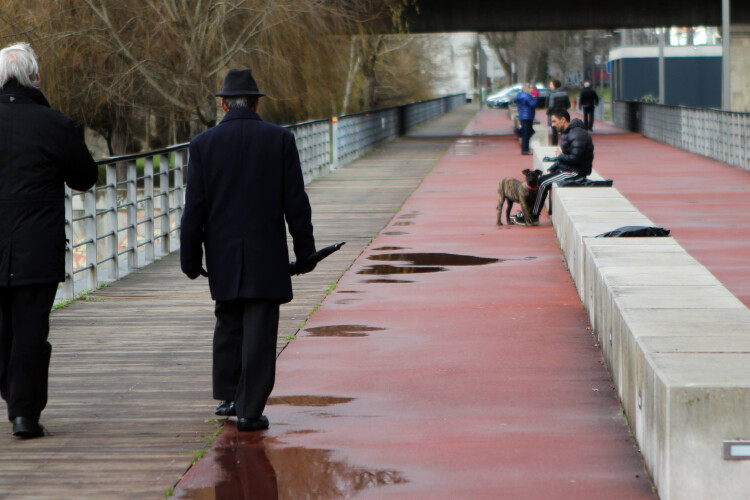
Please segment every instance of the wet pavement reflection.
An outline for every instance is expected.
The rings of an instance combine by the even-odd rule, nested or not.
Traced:
[[[420,267],[414,266],[372,265],[371,265],[360,270],[357,274],[366,275],[381,275],[404,274],[409,274],[430,273],[446,271],[447,269],[443,267],[429,266]]]
[[[404,235],[409,234],[409,233],[401,231],[392,231],[388,232],[383,232],[383,234],[388,235]]]
[[[407,248],[404,247],[392,246],[383,246],[385,247],[381,247],[373,249],[375,251],[398,250],[402,250]]]
[[[277,499],[327,499],[348,498],[360,491],[375,487],[407,483],[407,479],[399,471],[384,469],[370,469],[358,467],[343,460],[334,458],[332,450],[297,447],[278,447],[258,433],[243,435],[227,427],[228,439],[223,443],[217,443],[214,451],[205,458],[222,471],[217,484],[193,489],[177,489],[174,498],[182,499],[205,500],[258,499],[270,500]]]
[[[503,259],[444,253],[389,253],[370,255],[367,259],[381,261],[395,261],[407,263],[412,265],[375,264],[366,266],[356,274],[371,275],[416,274],[441,272],[449,270],[445,266],[468,266],[485,265],[502,261]]]
[[[361,325],[330,325],[332,326],[327,326],[308,328],[303,329],[311,334],[311,336],[322,337],[362,337],[370,335],[366,332],[384,330],[384,328]]]
[[[502,259],[480,257],[465,255],[445,253],[390,253],[384,254],[372,255],[368,257],[369,260],[384,261],[399,261],[408,262],[416,266],[465,266],[484,265],[498,262]]]
[[[325,396],[315,395],[294,395],[290,396],[273,396],[268,399],[267,405],[279,405],[302,406],[306,406],[321,407],[347,403],[354,400],[356,398],[346,397]]]
[[[362,282],[367,284],[372,283],[386,283],[384,284],[392,283],[390,284],[397,283],[412,283],[414,282],[410,280],[406,280],[384,279],[371,279],[369,280],[365,280]]]

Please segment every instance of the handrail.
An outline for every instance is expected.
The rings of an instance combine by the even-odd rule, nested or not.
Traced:
[[[82,290],[97,289],[101,283],[113,281],[179,248],[180,221],[183,209],[189,157],[189,143],[181,143],[157,150],[98,159],[96,164],[105,168],[106,179],[104,183],[85,192],[73,192],[66,187],[66,236],[68,243],[65,260],[66,278],[57,301],[74,299]],[[381,144],[430,119],[440,115],[465,102],[465,94],[456,94],[409,104],[338,117],[330,120],[313,120],[286,126],[296,137],[305,183],[357,158]],[[143,175],[138,177],[138,165],[143,162]]]

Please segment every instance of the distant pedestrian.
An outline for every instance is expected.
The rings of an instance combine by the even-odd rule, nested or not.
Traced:
[[[226,115],[218,125],[196,136],[190,143],[186,204],[182,219],[181,242],[181,268],[188,277],[208,276],[209,286],[215,305],[216,324],[213,341],[213,397],[220,401],[215,411],[219,415],[237,415],[239,431],[254,431],[268,428],[269,421],[262,413],[274,384],[280,304],[292,301],[292,293],[285,221],[293,238],[298,272],[309,272],[316,266],[307,259],[315,252],[310,204],[305,189],[295,137],[288,129],[262,121],[257,113],[258,101],[264,94],[260,92],[251,71],[231,69],[227,75],[219,96]],[[206,252],[206,271],[203,267],[203,248]]]
[[[594,145],[582,121],[576,118],[571,121],[569,113],[562,109],[554,109],[550,115],[552,124],[561,134],[559,153],[553,165],[548,168],[548,173],[539,178],[539,185],[534,205],[530,214],[531,220],[525,220],[522,211],[511,217],[514,224],[537,225],[539,216],[542,209],[549,190],[552,185],[567,179],[584,178],[591,174],[594,154]]]
[[[526,155],[530,155],[529,146],[529,141],[534,132],[533,129],[533,124],[535,116],[535,111],[538,100],[538,90],[531,83],[526,83],[516,97],[516,101],[519,121],[521,126],[520,132],[521,136],[521,154]]]
[[[584,125],[588,131],[592,131],[594,122],[594,109],[599,103],[599,97],[595,90],[591,86],[590,82],[586,81],[582,90],[579,96],[578,107],[582,110],[584,118]]]
[[[18,43],[0,50],[0,139],[0,213],[0,393],[6,404],[14,435],[25,439],[44,436],[44,427],[38,422],[48,400],[48,373],[52,346],[48,343],[49,317],[59,283],[65,280],[65,184],[76,190],[87,190],[96,183],[98,169],[79,132],[65,115],[52,109],[39,87],[40,77],[35,53],[27,43]]]
[[[571,106],[570,100],[568,95],[561,87],[561,82],[557,79],[550,80],[550,87],[552,90],[548,98],[548,107],[547,111],[548,119],[548,124],[551,128],[552,134],[551,141],[551,145],[555,146],[558,145],[558,130],[551,124],[551,112],[556,109],[568,110]]]

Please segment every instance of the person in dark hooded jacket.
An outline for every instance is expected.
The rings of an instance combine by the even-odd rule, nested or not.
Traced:
[[[0,393],[7,404],[8,416],[13,424],[13,434],[24,439],[45,435],[39,419],[47,401],[48,375],[51,347],[47,340],[49,332],[49,316],[59,283],[65,280],[64,259],[66,245],[64,204],[65,184],[76,190],[87,190],[95,184],[98,173],[97,167],[81,136],[67,117],[51,108],[44,95],[38,89],[40,78],[35,54],[28,44],[19,43],[0,50]]]
[[[532,208],[530,221],[524,220],[522,211],[511,217],[513,223],[524,225],[538,225],[538,218],[551,185],[567,179],[584,178],[591,174],[594,154],[594,145],[583,122],[579,119],[570,120],[569,112],[562,109],[555,109],[550,113],[551,123],[561,133],[560,142],[560,152],[552,166],[548,169],[548,173],[539,178],[539,185],[534,205]]]

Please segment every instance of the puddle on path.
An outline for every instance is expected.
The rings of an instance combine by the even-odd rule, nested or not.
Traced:
[[[414,222],[410,221],[404,221],[400,222],[396,222],[392,225],[395,226],[411,226],[415,224]]]
[[[292,396],[273,396],[268,399],[267,405],[278,405],[303,406],[321,407],[347,403],[354,400],[356,398],[328,396],[312,395],[294,395]]]
[[[398,250],[402,250],[406,249],[405,247],[391,246],[383,246],[385,247],[381,247],[373,249],[375,251]]]
[[[388,254],[372,255],[366,258],[370,260],[383,261],[397,261],[408,262],[415,266],[469,266],[484,265],[499,262],[506,259],[478,257],[466,255],[443,253],[390,253]]]
[[[327,326],[308,328],[303,329],[311,334],[311,336],[324,337],[362,337],[370,335],[364,332],[379,331],[384,330],[384,328],[378,327],[373,327],[362,325],[330,325],[332,326]]]
[[[370,275],[414,274],[442,272],[448,270],[446,266],[469,266],[484,265],[499,262],[504,259],[479,257],[466,255],[443,253],[390,253],[386,254],[369,255],[366,259],[380,261],[396,261],[412,264],[406,265],[376,264],[367,266],[360,270],[357,274]]]
[[[398,216],[398,219],[412,219],[416,217],[419,213],[420,212],[410,212]]]
[[[363,283],[413,283],[413,281],[409,280],[405,280],[385,279],[372,279],[368,280],[364,280]]]
[[[178,487],[174,498],[198,500],[259,499],[267,500],[286,499],[327,499],[350,498],[358,492],[375,487],[408,483],[401,471],[385,469],[369,469],[357,466],[335,458],[332,450],[297,447],[276,448],[266,446],[262,437],[242,437],[234,439],[205,458],[221,471],[215,485],[196,489],[182,490]]]
[[[336,293],[337,293],[356,294],[357,293],[365,293],[361,291],[347,290],[342,290],[340,291],[336,291]]]
[[[420,267],[414,266],[403,266],[383,265],[377,264],[379,265],[371,265],[357,272],[357,274],[366,275],[381,275],[404,274],[411,274],[430,273],[446,271],[447,269],[443,267],[429,266]]]
[[[409,234],[409,233],[402,231],[392,231],[388,232],[384,232],[381,234],[390,235],[404,235]]]

